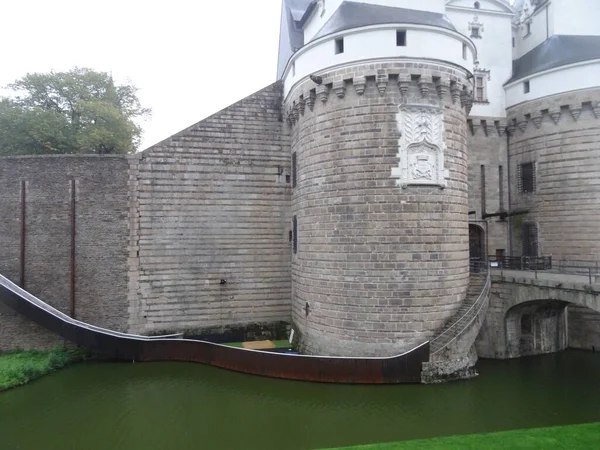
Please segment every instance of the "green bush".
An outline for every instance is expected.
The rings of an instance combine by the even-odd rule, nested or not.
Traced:
[[[86,353],[81,350],[67,350],[61,346],[48,351],[26,351],[9,353],[0,355],[0,391],[25,384],[44,375],[52,372],[72,363],[85,359]]]

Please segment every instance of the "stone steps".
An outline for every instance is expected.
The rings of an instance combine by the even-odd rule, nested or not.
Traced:
[[[431,342],[432,347],[431,350],[433,352],[442,347],[451,340],[467,326],[472,317],[471,315],[465,316],[476,302],[484,289],[486,281],[486,274],[471,274],[466,296],[462,304],[452,317],[448,320],[444,326]],[[444,334],[448,329],[455,327],[457,331]]]

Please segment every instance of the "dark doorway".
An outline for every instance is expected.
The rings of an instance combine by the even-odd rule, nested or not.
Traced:
[[[485,261],[485,256],[484,231],[480,226],[471,224],[469,226],[469,247],[470,257],[471,261]]]
[[[534,258],[538,256],[538,236],[537,227],[535,223],[524,223],[522,233],[523,237],[522,244],[522,255],[528,257],[534,257]]]

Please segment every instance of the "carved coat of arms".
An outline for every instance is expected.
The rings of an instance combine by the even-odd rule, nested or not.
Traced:
[[[399,108],[398,119],[398,124],[401,135],[399,142],[399,166],[392,169],[392,176],[398,179],[397,184],[403,187],[407,187],[411,185],[436,185],[445,188],[447,172],[444,168],[444,154],[445,150],[443,113],[440,108],[418,105],[404,105]]]

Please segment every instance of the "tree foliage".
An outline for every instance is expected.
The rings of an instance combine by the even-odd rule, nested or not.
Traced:
[[[81,153],[104,154],[124,154],[133,153],[139,145],[142,129],[134,120],[149,115],[151,111],[142,107],[137,97],[137,89],[131,84],[116,85],[109,74],[82,68],[76,68],[66,72],[57,72],[29,74],[7,87],[12,91],[10,96],[0,99],[0,155],[51,154],[74,154]]]

